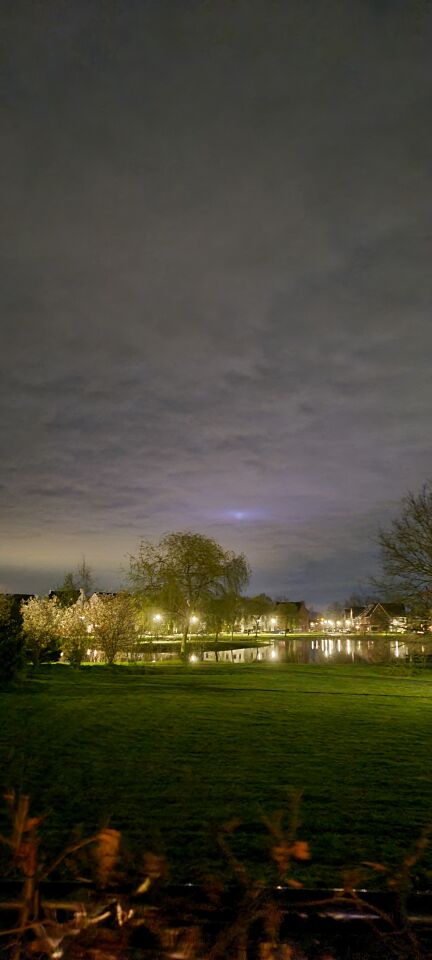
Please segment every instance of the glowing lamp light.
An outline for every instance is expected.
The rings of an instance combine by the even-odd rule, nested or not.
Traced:
[[[190,617],[190,623],[197,623],[198,621],[198,617],[194,615]]]
[[[272,625],[275,625],[277,622],[277,618],[273,617],[272,617],[270,621]]]
[[[198,659],[196,655],[192,653],[189,659],[191,663],[196,663]]]
[[[160,622],[162,619],[162,615],[160,614],[156,614],[155,616],[154,614],[153,620],[156,622]]]
[[[277,659],[277,652],[274,650],[272,650],[271,653],[271,659]]]

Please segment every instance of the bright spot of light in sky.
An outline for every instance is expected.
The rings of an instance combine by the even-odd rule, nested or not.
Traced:
[[[241,522],[254,521],[266,519],[266,513],[262,509],[252,508],[250,509],[247,508],[243,509],[229,509],[225,512],[225,516],[227,519]]]

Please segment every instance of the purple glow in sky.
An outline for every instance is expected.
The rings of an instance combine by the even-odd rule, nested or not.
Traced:
[[[431,473],[432,246],[431,4],[364,0],[310,4],[301,0],[219,0],[215,2],[77,0],[71,3],[8,3],[3,11],[7,71],[4,95],[8,112],[2,154],[6,187],[3,209],[1,396],[2,401],[0,586],[10,591],[40,591],[55,586],[84,553],[102,587],[118,585],[141,536],[157,537],[169,530],[192,529],[213,535],[227,547],[245,552],[255,572],[251,588],[320,604],[344,598],[375,570],[374,530],[389,517],[407,488],[417,489]]]

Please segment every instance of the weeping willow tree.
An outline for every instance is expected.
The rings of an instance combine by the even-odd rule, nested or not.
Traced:
[[[223,549],[214,539],[197,533],[185,532],[168,533],[156,544],[146,540],[141,542],[137,557],[130,557],[130,578],[136,592],[142,595],[147,603],[151,603],[164,611],[165,615],[178,623],[182,634],[182,655],[186,656],[192,619],[203,613],[213,599],[224,596],[228,593],[238,595],[249,581],[250,569],[245,557]]]

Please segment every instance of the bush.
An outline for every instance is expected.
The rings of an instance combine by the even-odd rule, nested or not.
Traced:
[[[0,683],[9,682],[15,678],[23,668],[25,663],[22,630],[22,625],[19,604],[14,597],[2,593],[0,597]]]

